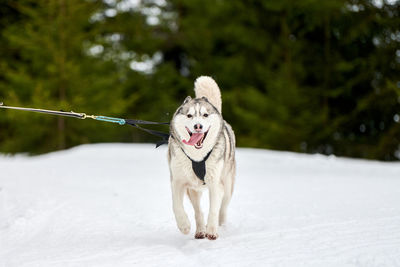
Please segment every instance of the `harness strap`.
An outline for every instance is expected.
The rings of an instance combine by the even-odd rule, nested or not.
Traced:
[[[213,149],[209,151],[202,161],[196,161],[189,157],[182,148],[181,148],[184,154],[191,160],[192,164],[192,168],[197,177],[202,181],[204,186],[205,184],[204,178],[206,174],[206,166],[205,164],[211,153],[212,153]]]
[[[137,128],[148,133],[162,138],[162,140],[158,141],[156,144],[156,148],[164,144],[168,144],[168,140],[170,135],[171,134],[163,132],[145,128],[138,125],[138,124],[155,125],[169,125],[169,123],[167,122],[155,122],[139,120],[129,119],[125,119],[125,123]]]

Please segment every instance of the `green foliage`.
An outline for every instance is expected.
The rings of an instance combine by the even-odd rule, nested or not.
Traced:
[[[111,115],[120,114],[126,110],[126,101],[122,96],[125,89],[120,81],[120,75],[113,61],[89,56],[85,46],[95,42],[102,30],[99,26],[89,21],[94,10],[100,9],[103,4],[95,2],[75,1],[35,1],[23,0],[11,4],[22,18],[18,21],[10,25],[2,32],[7,44],[7,48],[12,50],[14,58],[2,62],[1,66],[2,80],[0,84],[3,99],[6,104],[19,106],[29,106],[53,109],[84,111],[90,114],[101,111]],[[110,135],[119,136],[116,130],[104,125],[74,121],[60,117],[49,117],[41,115],[20,113],[7,111],[2,114],[6,116],[3,120],[7,128],[1,139],[1,150],[5,152],[13,152],[28,151],[34,153],[40,153],[58,149],[62,149],[86,142],[107,141]]]
[[[260,147],[275,149],[392,160],[400,159],[400,78],[400,2],[377,6],[372,0],[355,0],[321,1],[317,0],[281,1],[173,0],[163,1],[145,0],[134,6],[126,6],[127,1],[34,0],[8,1],[0,10],[0,97],[6,104],[78,111],[97,114],[163,121],[169,120],[176,108],[187,95],[193,95],[193,80],[200,75],[212,75],[222,88],[224,118],[232,124],[240,146]],[[4,152],[22,152],[41,153],[89,142],[132,141],[149,141],[153,138],[132,129],[94,122],[80,121],[7,111],[0,111],[0,150]]]

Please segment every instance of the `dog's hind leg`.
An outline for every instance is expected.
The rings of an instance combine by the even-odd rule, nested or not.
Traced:
[[[205,238],[205,229],[206,231],[204,220],[203,213],[201,209],[200,200],[201,200],[202,192],[191,189],[188,189],[188,195],[191,202],[193,206],[195,214],[196,225],[196,229],[195,238],[197,239],[201,239]]]
[[[184,234],[188,234],[190,231],[190,222],[184,209],[183,204],[183,199],[185,191],[185,187],[183,183],[172,180],[172,193],[173,209],[175,216],[178,228]]]
[[[228,176],[226,180],[224,182],[224,196],[222,200],[221,207],[219,213],[219,224],[220,226],[224,224],[226,221],[227,212],[227,208],[230,202],[232,196],[233,190],[233,184],[232,176]]]
[[[213,240],[217,239],[218,237],[218,218],[224,193],[224,189],[222,184],[220,183],[216,183],[209,185],[209,193],[210,205],[207,225],[206,230],[206,235],[208,239]]]

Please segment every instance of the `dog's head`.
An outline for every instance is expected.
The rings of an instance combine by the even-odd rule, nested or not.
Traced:
[[[186,150],[203,150],[210,151],[217,141],[217,137],[221,130],[223,122],[221,114],[219,112],[205,97],[192,99],[189,95],[185,100],[181,106],[176,112],[171,122],[171,132],[173,132],[175,136],[182,144]]]

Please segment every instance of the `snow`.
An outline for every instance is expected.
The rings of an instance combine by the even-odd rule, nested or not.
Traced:
[[[186,199],[185,206],[193,225],[190,235],[182,235],[176,227],[172,210],[169,175],[166,157],[166,146],[156,149],[152,145],[126,144],[82,145],[66,151],[57,152],[35,157],[0,155],[0,267],[28,266],[269,266],[400,266],[400,164],[252,149],[237,149],[238,173],[234,195],[229,209],[228,222],[220,231],[220,238],[215,241],[194,239],[194,224],[193,211]],[[203,194],[203,209],[207,211],[207,194]]]

